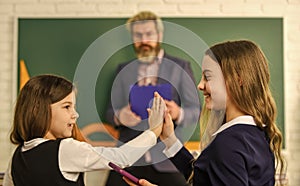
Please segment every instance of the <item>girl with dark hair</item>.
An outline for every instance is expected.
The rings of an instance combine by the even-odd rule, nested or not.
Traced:
[[[144,132],[139,136],[118,148],[100,147],[93,147],[87,143],[79,141],[71,137],[73,130],[76,125],[76,121],[79,116],[76,110],[76,98],[74,85],[69,81],[62,77],[51,75],[40,75],[31,78],[21,90],[16,103],[14,118],[10,139],[12,143],[18,145],[14,153],[11,161],[5,174],[4,181],[4,186],[69,186],[73,185],[80,186],[84,185],[83,172],[104,169],[110,169],[108,163],[111,161],[123,167],[132,165],[136,161],[150,148],[156,144],[157,138],[161,133],[163,116],[166,106],[159,95],[155,94],[153,106],[149,111],[149,129]]]

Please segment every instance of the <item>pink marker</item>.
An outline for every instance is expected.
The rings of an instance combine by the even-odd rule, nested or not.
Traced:
[[[122,168],[111,162],[110,161],[108,165],[112,168],[117,172],[124,176],[133,182],[138,185],[141,185],[138,183],[139,179],[128,172],[122,169]]]

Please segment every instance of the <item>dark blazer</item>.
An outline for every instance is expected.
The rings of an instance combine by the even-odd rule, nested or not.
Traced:
[[[186,141],[190,136],[194,130],[199,120],[200,106],[201,108],[198,92],[190,65],[190,63],[181,59],[165,54],[160,65],[158,75],[158,84],[160,84],[168,82],[172,84],[172,98],[177,104],[183,108],[184,112],[184,119],[178,126],[177,124],[175,131],[177,135],[182,141]],[[111,97],[109,107],[106,114],[106,118],[108,122],[116,127],[120,132],[119,140],[122,142],[126,142],[137,136],[143,131],[148,128],[147,120],[145,120],[135,127],[131,128],[124,126],[117,126],[114,122],[114,117],[115,111],[122,108],[128,104],[129,96],[129,87],[137,82],[139,62],[137,59],[133,61],[127,62],[119,65],[117,69],[117,73],[112,86]],[[160,146],[157,151],[161,151],[163,147],[162,143],[156,146]],[[191,134],[189,135],[183,135],[183,130],[190,130],[184,133]]]
[[[199,186],[206,185],[204,186],[235,185],[244,185],[255,186],[259,185],[268,186],[273,186],[275,183],[274,174],[275,176],[275,163],[274,156],[269,147],[269,141],[264,131],[255,126],[239,124],[227,129],[218,134],[216,137],[207,148],[203,150],[199,157],[195,161],[188,150],[183,147],[175,156],[170,159],[174,164],[184,175],[187,180],[193,171],[194,175],[192,180],[194,186]]]

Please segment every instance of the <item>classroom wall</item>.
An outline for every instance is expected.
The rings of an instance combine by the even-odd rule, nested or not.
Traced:
[[[82,17],[128,17],[141,10],[151,10],[162,16],[173,17],[284,17],[284,69],[285,107],[285,124],[286,147],[284,150],[288,163],[288,177],[290,186],[300,186],[300,116],[299,112],[300,106],[300,18],[300,0],[183,0],[153,0],[149,1],[145,0],[46,0],[0,0],[0,103],[0,173],[5,170],[9,159],[14,148],[10,143],[8,134],[11,126],[12,116],[16,94],[16,44],[17,42],[15,26],[16,17],[69,17],[73,18]]]

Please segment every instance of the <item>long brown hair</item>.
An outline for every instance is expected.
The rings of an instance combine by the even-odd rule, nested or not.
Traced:
[[[10,141],[14,144],[23,144],[24,141],[28,141],[35,138],[41,138],[45,136],[50,127],[51,121],[51,109],[50,105],[59,101],[63,99],[68,95],[74,90],[73,84],[69,81],[62,77],[57,76],[53,75],[37,75],[39,76],[32,77],[24,86],[21,90],[17,99],[13,123],[12,131],[10,135]]]
[[[277,110],[275,102],[269,87],[270,77],[268,62],[262,50],[253,42],[245,40],[238,41],[230,41],[212,46],[206,53],[206,54],[219,63],[229,92],[234,103],[243,113],[253,116],[257,126],[266,132],[270,140],[270,147],[274,154],[276,159],[276,166],[280,171],[282,175],[285,168],[284,163],[285,165],[284,159],[281,153],[282,145],[282,135],[276,124]]]

